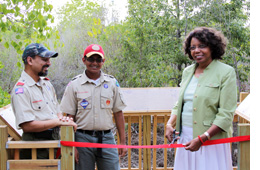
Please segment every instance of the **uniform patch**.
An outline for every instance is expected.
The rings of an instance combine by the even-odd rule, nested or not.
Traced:
[[[108,86],[107,84],[106,84],[104,84],[104,88],[106,88],[107,90]]]
[[[24,89],[22,88],[16,88],[15,90],[15,94],[23,93],[24,91]]]
[[[108,105],[110,105],[110,100],[107,100],[106,103]]]
[[[121,86],[119,84],[117,80],[116,82],[116,86],[119,87]]]
[[[20,82],[19,82],[15,85],[18,86],[22,86],[26,83]]]
[[[89,102],[86,100],[84,98],[80,104],[84,109],[89,105]]]

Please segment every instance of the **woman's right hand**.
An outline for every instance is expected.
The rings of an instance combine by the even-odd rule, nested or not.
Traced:
[[[172,142],[173,138],[173,136],[174,128],[171,126],[166,125],[166,130],[165,137],[169,140],[167,141]]]

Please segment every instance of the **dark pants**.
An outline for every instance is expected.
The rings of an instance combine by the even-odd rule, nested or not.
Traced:
[[[53,140],[58,140],[60,139],[59,134],[59,129],[60,128],[56,127],[55,128],[41,132],[27,132],[23,133],[22,138],[23,141],[36,141]],[[41,148],[43,149],[37,149],[37,159],[49,159],[49,149],[45,148]],[[20,159],[31,159],[31,149],[21,149],[20,152]],[[54,155],[56,155],[57,149],[55,149],[54,152],[55,152]]]
[[[75,164],[76,170],[94,170],[95,168],[95,162],[97,165],[97,169],[100,170],[120,170],[119,162],[118,149],[114,148],[102,148],[102,155],[100,158],[97,148],[91,148],[77,147],[77,149],[79,153],[79,164]],[[75,134],[75,141],[80,142],[98,143],[98,137],[94,135],[85,134],[77,131]],[[115,141],[114,136],[111,131],[108,133],[103,135],[102,143],[109,144],[116,144]]]

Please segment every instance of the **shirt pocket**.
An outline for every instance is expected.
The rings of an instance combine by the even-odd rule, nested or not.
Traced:
[[[43,99],[39,98],[32,98],[32,102],[31,106],[32,104],[32,109],[38,111],[40,111],[44,109],[46,105],[45,101]]]
[[[205,84],[203,91],[203,96],[205,96],[209,98],[212,98],[217,99],[219,95],[220,88],[220,84],[218,83],[209,83]]]
[[[92,97],[90,93],[79,93],[81,94],[77,94],[78,110],[87,110],[91,109],[92,105]]]
[[[203,123],[204,126],[211,127],[213,123],[213,120],[204,120]]]
[[[112,109],[113,105],[113,91],[110,89],[105,89],[101,90],[101,95],[100,93],[101,97],[101,101],[100,105],[101,103],[101,108],[106,109]]]

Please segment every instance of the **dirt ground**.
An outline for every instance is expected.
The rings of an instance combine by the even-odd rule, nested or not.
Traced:
[[[136,168],[138,168],[139,164],[139,149],[131,149],[131,167]],[[132,125],[131,138],[131,145],[139,145],[138,140],[139,140],[138,131],[138,126],[134,125]],[[157,138],[157,145],[164,144],[164,125],[162,124],[158,124],[157,133],[158,133]],[[164,149],[157,149],[157,156],[156,154],[157,162],[156,160],[157,167],[164,167]],[[167,149],[167,167],[174,167],[174,150],[172,149]],[[237,143],[232,143],[232,154],[233,166],[237,166],[237,155],[238,157]],[[129,157],[128,153],[124,158],[121,159],[121,167],[123,168],[127,168],[128,166],[128,155]],[[233,129],[234,131],[233,136],[237,136],[237,124],[235,123],[233,123]],[[152,156],[153,151],[151,149],[151,167],[153,163],[153,154]],[[153,141],[153,128],[151,131],[151,137],[152,137],[151,141]],[[128,135],[126,132],[126,137],[127,137],[126,141],[128,141]],[[151,145],[153,144],[152,142]]]

